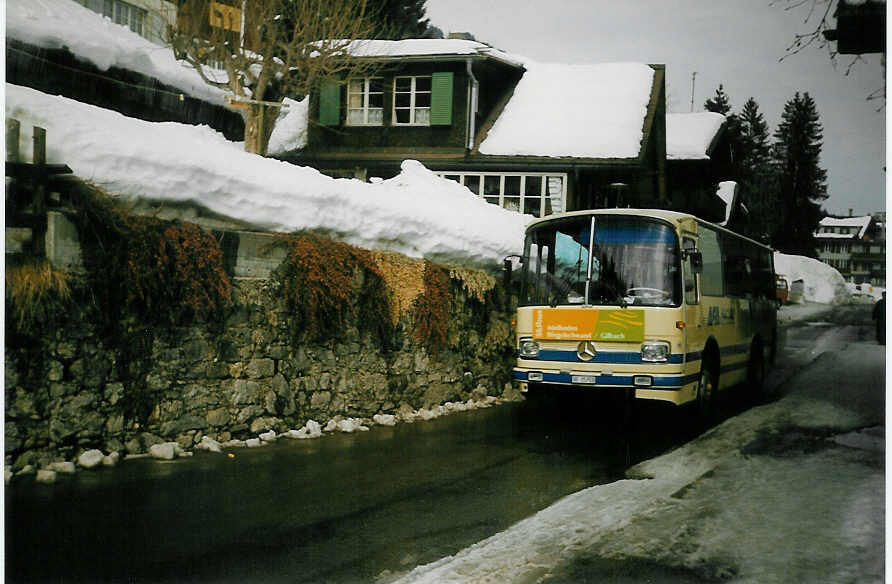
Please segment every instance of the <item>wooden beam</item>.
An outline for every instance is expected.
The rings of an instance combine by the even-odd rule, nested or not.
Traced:
[[[20,125],[20,121],[13,119],[6,119],[6,162],[19,162]]]

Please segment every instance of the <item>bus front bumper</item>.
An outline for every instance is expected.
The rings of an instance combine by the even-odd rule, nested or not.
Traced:
[[[528,391],[530,383],[571,387],[582,390],[591,389],[635,389],[635,398],[660,400],[680,404],[690,401],[696,397],[696,387],[699,375],[636,373],[577,372],[565,370],[559,372],[514,368],[512,372],[513,380],[522,392]]]

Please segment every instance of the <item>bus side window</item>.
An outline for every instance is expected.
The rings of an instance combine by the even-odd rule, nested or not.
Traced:
[[[725,295],[724,286],[724,274],[722,256],[718,233],[712,229],[702,225],[699,236],[699,246],[703,259],[703,267],[699,282],[701,294],[705,296],[721,296]]]
[[[696,278],[690,256],[685,253],[683,264],[683,277],[685,301],[688,304],[698,304],[697,293]],[[683,251],[694,251],[696,248],[695,240],[688,238],[683,238]]]

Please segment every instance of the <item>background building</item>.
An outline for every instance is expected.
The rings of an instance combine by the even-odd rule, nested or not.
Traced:
[[[821,220],[819,229],[815,236],[818,243],[817,247],[820,260],[837,269],[847,281],[859,284],[864,282],[885,287],[885,212],[857,217],[826,217]]]

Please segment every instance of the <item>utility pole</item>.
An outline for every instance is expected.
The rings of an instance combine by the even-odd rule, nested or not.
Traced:
[[[695,80],[697,73],[695,70],[692,74],[692,79],[691,100],[691,110],[689,111],[693,112],[694,110],[694,104],[695,84]]]

